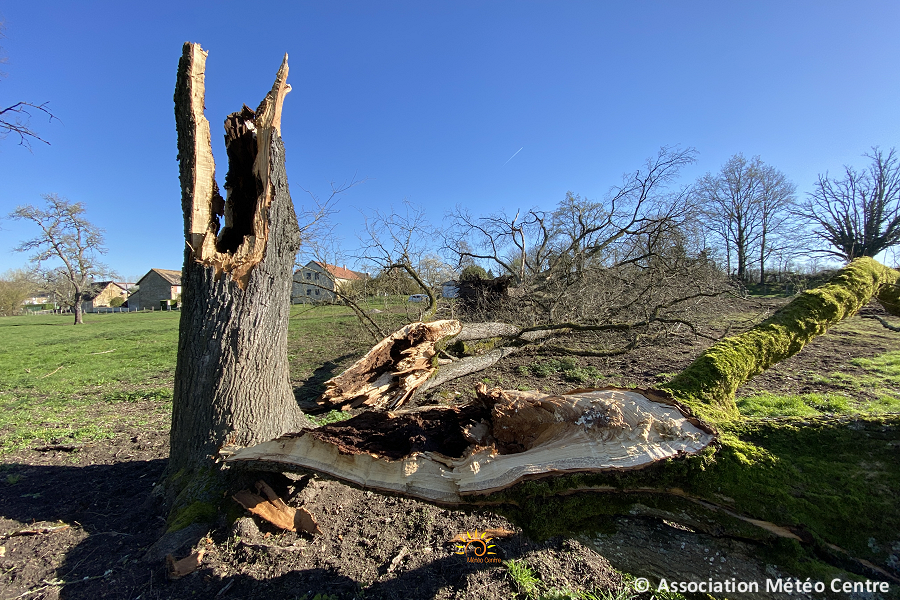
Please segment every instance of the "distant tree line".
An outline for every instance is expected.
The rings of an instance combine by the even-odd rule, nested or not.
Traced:
[[[366,243],[359,253],[375,276],[347,287],[348,296],[430,294],[433,300],[446,280],[459,280],[462,272],[477,280],[505,276],[517,305],[515,316],[529,326],[568,322],[588,326],[619,322],[622,332],[635,323],[665,329],[690,324],[686,314],[697,298],[719,294],[733,282],[765,284],[770,274],[788,274],[804,260],[815,266],[827,255],[844,261],[875,255],[900,244],[900,161],[895,150],[871,149],[865,169],[844,166],[841,176],[821,175],[803,200],[785,174],[758,158],[735,154],[716,173],[709,172],[690,185],[678,184],[679,171],[696,160],[694,149],[664,148],[598,201],[569,192],[554,208],[479,215],[457,206],[439,229],[429,224],[423,211],[407,203],[404,212],[377,213],[366,222]],[[93,281],[108,271],[96,258],[104,251],[102,232],[84,217],[84,205],[50,194],[44,196],[46,209],[24,204],[8,216],[36,224],[40,234],[20,244],[19,251],[34,251],[31,271],[9,272],[0,277],[1,314],[14,314],[34,289],[50,290],[80,318],[80,300]]]

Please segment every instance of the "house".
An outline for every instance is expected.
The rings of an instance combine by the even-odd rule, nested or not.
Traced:
[[[441,288],[441,296],[445,298],[457,298],[459,295],[459,282],[451,280],[449,280],[440,284]]]
[[[128,291],[115,282],[111,281],[94,282],[87,291],[82,294],[82,311],[89,313],[96,312],[96,309],[102,307],[110,307],[110,302],[116,298],[121,298],[123,302],[126,300]]]
[[[165,306],[175,304],[180,298],[181,290],[181,271],[158,269],[152,269],[137,282],[137,290],[128,297],[128,307],[134,309],[152,309],[157,310]]]
[[[52,291],[46,290],[37,290],[32,292],[32,295],[27,298],[24,302],[25,305],[41,305],[50,303],[55,301],[55,295]]]
[[[337,297],[334,291],[338,290],[354,281],[360,281],[368,278],[367,274],[353,271],[346,268],[315,261],[311,261],[294,273],[293,280],[291,300],[294,304],[307,302],[332,301]]]

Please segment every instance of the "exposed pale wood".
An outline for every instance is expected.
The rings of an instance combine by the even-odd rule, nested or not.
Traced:
[[[501,539],[514,536],[518,532],[502,528],[488,528],[480,532],[480,538],[488,540],[491,539]],[[470,539],[468,531],[466,534],[458,533],[448,541],[462,543]]]
[[[410,398],[415,390],[433,375],[436,369],[435,344],[438,340],[458,334],[461,329],[460,322],[453,320],[442,320],[428,323],[417,322],[407,325],[375,345],[367,354],[342,373],[326,382],[326,389],[319,401],[320,404],[340,405],[349,403],[349,407],[365,405],[378,409],[392,409],[400,406]]]
[[[172,580],[178,579],[194,572],[200,567],[205,552],[204,548],[184,558],[176,561],[172,555],[167,555],[166,560],[168,578]]]
[[[250,512],[283,529],[290,531],[304,531],[311,534],[320,534],[321,530],[311,514],[304,508],[295,508],[288,506],[263,480],[256,483],[258,490],[266,496],[265,498],[248,490],[243,490],[235,494],[233,498]]]
[[[189,88],[189,111],[194,125],[193,156],[194,161],[191,186],[192,196],[195,200],[191,208],[189,229],[187,241],[193,250],[196,258],[200,260],[205,256],[215,253],[215,230],[210,237],[207,232],[213,227],[214,218],[212,210],[213,199],[219,196],[218,187],[215,180],[215,163],[211,146],[210,125],[204,114],[206,61],[208,54],[197,44],[191,44],[186,50],[186,56],[190,64],[187,76]]]
[[[190,246],[194,260],[215,267],[217,277],[229,273],[242,289],[246,288],[250,270],[262,259],[268,239],[269,218],[268,213],[274,193],[271,179],[270,150],[273,133],[280,136],[281,115],[284,98],[291,88],[286,82],[288,71],[287,54],[283,60],[272,88],[255,112],[245,108],[245,113],[234,113],[244,117],[244,126],[253,131],[257,151],[251,164],[246,165],[258,182],[259,195],[252,215],[247,215],[251,223],[240,224],[251,233],[244,236],[235,250],[222,252],[216,249],[220,226],[216,215],[225,217],[224,229],[236,226],[230,197],[222,201],[215,179],[215,163],[211,148],[210,125],[204,114],[206,60],[208,53],[195,44],[190,44],[186,54],[188,62],[187,83],[189,87],[189,111],[193,129],[193,165],[190,184],[193,202],[190,208],[190,221],[186,242]],[[229,138],[226,145],[234,140]]]
[[[482,398],[493,405],[483,413],[489,417],[480,421],[460,419],[458,408],[428,409],[428,418],[446,424],[440,435],[449,436],[449,424],[455,420],[470,445],[457,457],[434,451],[414,452],[396,459],[342,442],[341,435],[355,426],[353,419],[316,430],[289,435],[234,452],[227,461],[264,461],[316,471],[366,487],[446,504],[459,504],[465,495],[493,493],[528,479],[574,472],[637,469],[670,457],[699,452],[716,438],[713,432],[663,395],[620,389],[605,389],[550,396],[535,392],[494,390]],[[384,426],[387,431],[410,419],[422,418],[424,410],[388,413]]]

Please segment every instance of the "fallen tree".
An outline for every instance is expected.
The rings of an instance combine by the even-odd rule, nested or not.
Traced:
[[[741,418],[733,397],[739,385],[798,351],[812,339],[877,297],[888,310],[895,311],[900,273],[869,259],[858,259],[842,270],[829,283],[804,293],[751,331],[717,342],[660,390],[578,391],[559,396],[483,389],[477,402],[460,407],[392,412],[369,412],[340,423],[288,435],[230,454],[229,463],[262,464],[285,470],[311,470],[369,488],[455,506],[484,508],[506,515],[532,536],[581,535],[594,543],[622,517],[649,516],[678,524],[712,540],[740,540],[746,564],[777,565],[781,572],[797,576],[848,571],[898,582],[897,554],[900,513],[895,499],[900,495],[900,415],[769,419]],[[672,578],[690,572],[674,558],[667,572],[650,574]],[[639,564],[623,564],[642,575]]]
[[[899,415],[802,419],[741,419],[734,402],[734,391],[748,379],[801,349],[808,341],[876,297],[896,315],[900,274],[869,259],[854,261],[827,284],[806,293],[751,331],[716,343],[663,389],[582,391],[558,396],[484,390],[476,404],[440,410],[368,412],[340,424],[313,429],[294,401],[287,372],[286,338],[292,265],[301,233],[288,193],[280,131],[281,106],[288,89],[286,60],[279,69],[274,86],[256,111],[245,107],[225,120],[229,165],[224,202],[216,188],[208,122],[203,115],[205,51],[186,43],[179,69],[176,104],[186,241],[183,299],[173,410],[170,463],[160,489],[170,498],[169,532],[174,535],[192,523],[214,518],[231,483],[215,460],[221,446],[244,446],[227,457],[227,465],[315,471],[371,487],[449,505],[485,509],[506,515],[532,536],[576,535],[601,549],[622,543],[636,551],[613,559],[634,574],[675,577],[697,574],[697,550],[654,565],[642,553],[655,533],[630,534],[628,518],[642,517],[674,523],[706,544],[728,548],[730,562],[760,567],[745,577],[774,572],[821,578],[848,571],[890,581],[900,575],[900,518]],[[249,505],[284,516],[288,526],[298,519],[269,493],[267,498],[238,494]],[[441,340],[433,340],[435,353],[407,354],[415,371],[430,371],[438,360]],[[406,390],[389,390],[394,400],[409,398]],[[386,408],[380,392],[370,397]],[[527,330],[508,333],[524,340]]]

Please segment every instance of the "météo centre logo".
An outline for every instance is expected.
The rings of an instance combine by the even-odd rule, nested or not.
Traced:
[[[500,563],[501,560],[492,549],[496,547],[491,541],[493,538],[488,535],[488,531],[480,534],[476,529],[474,534],[467,531],[464,535],[460,534],[454,537],[452,541],[457,542],[455,554],[466,556],[466,561],[472,563]]]

